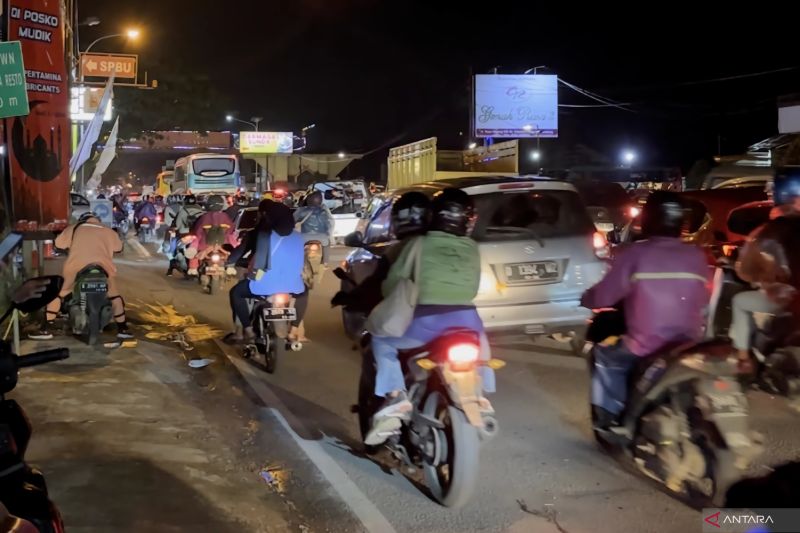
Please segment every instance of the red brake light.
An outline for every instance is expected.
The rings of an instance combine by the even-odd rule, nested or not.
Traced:
[[[318,251],[319,251],[319,245],[315,243],[314,243],[309,246],[310,250],[315,252]]]
[[[448,348],[447,356],[449,361],[456,364],[468,364],[476,362],[479,357],[479,348],[476,344],[468,343],[459,343]]]
[[[629,210],[629,214],[631,218],[635,218],[639,216],[641,213],[641,209],[637,206],[631,206]]]
[[[288,304],[289,300],[289,294],[275,294],[273,297],[273,304],[277,306],[280,306]]]

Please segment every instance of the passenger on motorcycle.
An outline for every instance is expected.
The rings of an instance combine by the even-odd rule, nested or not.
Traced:
[[[327,264],[330,245],[331,245],[334,222],[333,216],[323,202],[323,197],[321,191],[315,191],[305,197],[305,206],[298,208],[294,213],[294,221],[300,225],[301,232],[305,241],[316,240],[322,244],[322,258],[323,264]]]
[[[195,239],[191,245],[197,252],[189,262],[189,275],[196,275],[200,262],[210,253],[225,253],[222,248],[225,243],[235,248],[238,244],[235,239],[233,223],[229,217],[222,211],[225,206],[225,199],[219,195],[212,195],[207,199],[206,206],[208,211],[201,215],[194,225],[193,232]],[[228,267],[227,275],[236,276],[235,267]]]
[[[474,207],[471,199],[463,190],[451,188],[437,193],[432,200],[432,221],[428,233],[415,238],[422,239],[420,266],[420,272],[415,275],[419,293],[413,320],[403,337],[372,337],[372,347],[377,369],[375,395],[386,398],[383,407],[374,414],[372,428],[364,441],[370,445],[380,444],[400,428],[402,419],[408,416],[412,406],[406,395],[404,376],[398,356],[399,350],[420,347],[442,335],[446,330],[454,328],[472,330],[480,335],[481,359],[490,360],[490,349],[482,322],[473,303],[478,290],[480,278],[480,257],[477,245],[468,235],[474,220]],[[406,245],[390,269],[382,287],[384,295],[389,294],[401,279],[408,279],[412,272],[405,272],[406,256],[417,247]],[[481,366],[479,370],[484,392],[491,393],[495,390],[494,373],[488,366]],[[480,398],[480,408],[485,413],[494,413],[489,399]]]
[[[225,338],[226,342],[233,343],[251,340],[255,337],[251,324],[248,300],[256,296],[266,296],[283,293],[294,294],[297,319],[291,324],[294,332],[303,319],[308,301],[308,294],[303,283],[302,275],[304,264],[304,238],[294,230],[294,223],[290,208],[271,200],[263,200],[259,205],[259,221],[256,230],[248,232],[248,238],[234,250],[228,259],[229,265],[235,265],[247,252],[251,252],[248,276],[233,287],[230,291],[230,303],[236,330]]]
[[[48,304],[45,313],[45,321],[40,331],[29,338],[37,340],[47,340],[53,337],[54,323],[60,312],[64,298],[72,292],[76,276],[82,270],[91,265],[99,265],[108,275],[108,298],[111,302],[114,319],[116,323],[119,338],[132,338],[127,327],[124,302],[116,284],[116,268],[113,262],[113,255],[122,251],[122,243],[117,232],[103,225],[92,212],[83,214],[77,223],[66,228],[55,240],[55,248],[68,249],[69,253],[63,268],[64,283],[58,297]]]
[[[786,309],[792,311],[796,321],[800,315],[798,289],[800,285],[800,167],[784,167],[776,172],[774,187],[774,218],[753,231],[739,254],[736,269],[737,275],[744,281],[752,284],[756,290],[741,292],[734,297],[732,303],[732,321],[730,329],[730,336],[737,353],[740,371],[744,373],[751,373],[755,370],[750,351],[754,325],[754,313],[764,313],[773,314]]]
[[[151,228],[155,227],[157,215],[157,209],[155,205],[151,200],[149,196],[144,196],[143,201],[134,209],[134,218],[137,235],[138,235],[141,227],[141,221],[144,217],[149,219],[149,224]]]
[[[599,427],[609,427],[623,410],[627,400],[627,376],[638,358],[648,356],[672,345],[700,340],[703,332],[704,312],[709,300],[708,280],[709,272],[705,255],[700,248],[682,242],[680,238],[684,219],[684,209],[676,193],[655,190],[649,197],[642,211],[642,230],[645,240],[636,242],[621,251],[602,280],[583,294],[581,305],[591,309],[615,307],[621,304],[625,314],[626,334],[613,345],[595,345],[593,353],[595,361],[592,392],[592,404],[597,410]],[[601,392],[605,389],[614,393],[615,397],[609,397]]]
[[[184,204],[175,218],[174,226],[179,237],[191,233],[192,230],[195,223],[202,215],[204,211],[197,203],[197,199],[194,194],[189,194],[184,197]]]

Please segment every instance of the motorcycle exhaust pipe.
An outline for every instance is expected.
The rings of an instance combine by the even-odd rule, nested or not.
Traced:
[[[499,430],[499,424],[497,420],[494,416],[483,416],[482,420],[483,424],[482,428],[480,428],[480,433],[482,438],[486,440],[492,439],[498,434]]]
[[[297,352],[303,349],[303,345],[300,341],[294,341],[290,343],[290,347],[291,351]]]

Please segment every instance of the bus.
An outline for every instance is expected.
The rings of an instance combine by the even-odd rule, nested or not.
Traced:
[[[238,159],[236,155],[207,153],[197,153],[179,159],[175,162],[172,189],[172,193],[187,192],[198,194],[218,193],[235,194],[241,189],[241,173]]]

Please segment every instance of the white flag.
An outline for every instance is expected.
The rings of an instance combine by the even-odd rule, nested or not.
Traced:
[[[91,149],[94,144],[98,140],[107,107],[112,97],[113,91],[114,74],[112,74],[108,81],[100,103],[96,112],[79,143],[77,150],[73,154],[70,161],[70,175],[74,175],[77,171],[89,158],[91,153]]]
[[[116,156],[116,146],[118,134],[119,121],[119,117],[117,117],[96,165],[92,175],[86,185],[86,190],[94,190],[100,185],[102,178],[102,174],[106,171],[110,164]]]

